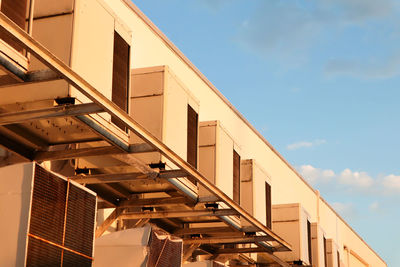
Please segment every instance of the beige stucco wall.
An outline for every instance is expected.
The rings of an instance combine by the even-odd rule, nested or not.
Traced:
[[[343,244],[355,251],[372,266],[387,266],[335,213],[323,201],[319,201],[316,193],[261,137],[241,118],[223,98],[219,96],[192,66],[185,61],[173,47],[157,33],[138,15],[139,11],[134,12],[132,8],[122,0],[104,0],[132,30],[132,41],[133,49],[131,62],[133,68],[163,65],[168,65],[191,92],[200,101],[200,108],[199,121],[219,120],[233,137],[235,144],[238,148],[242,159],[255,159],[261,167],[267,171],[271,178],[272,194],[272,204],[295,203],[301,203],[302,207],[309,213],[312,222],[320,221],[321,228],[326,232],[326,237],[334,239],[340,246],[341,255],[344,255]],[[320,212],[318,216],[318,204]]]

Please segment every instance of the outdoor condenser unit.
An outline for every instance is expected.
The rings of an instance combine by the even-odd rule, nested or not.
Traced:
[[[324,232],[319,223],[311,223],[312,253],[312,263],[317,267],[325,267],[326,247],[326,241]]]
[[[328,239],[324,240],[327,242],[325,243],[326,249],[326,257],[327,267],[339,267],[340,259],[340,254],[338,248],[338,246],[333,239]]]
[[[286,262],[293,262],[300,263],[303,265],[311,265],[310,261],[311,249],[311,224],[309,220],[310,216],[299,203],[289,204],[272,205],[272,230],[293,246],[291,252],[275,252],[274,254]]]
[[[172,236],[162,230],[153,228],[149,224],[144,227],[124,230],[101,236],[95,240],[95,256],[94,267],[107,267],[111,266],[126,267],[178,267],[182,266],[182,258],[183,244],[182,239]]]
[[[0,168],[0,235],[1,239],[0,246],[0,266],[92,266],[96,203],[96,195],[87,189],[75,183],[48,171],[36,163],[25,163]]]
[[[220,121],[208,121],[206,122],[200,122],[199,139],[199,171],[212,183],[233,199],[233,180],[234,171],[233,173],[234,141],[230,135],[221,125]],[[212,194],[202,187],[199,187],[199,196],[208,196]]]
[[[93,86],[102,94],[129,114],[130,55],[131,32],[125,24],[117,18],[116,14],[101,0],[35,0],[33,14],[32,37]],[[48,108],[58,104],[75,104],[92,102],[75,88],[62,79],[51,81],[19,84],[0,92],[0,112],[14,112],[24,110]],[[25,130],[50,144],[57,144],[75,141],[79,142],[95,139],[99,137],[88,129],[81,126],[71,119],[47,122],[46,120],[23,125]],[[87,124],[91,125],[96,124],[112,133],[128,145],[128,136],[122,123],[116,118],[111,118],[108,113],[86,115],[82,120]],[[49,68],[31,55],[28,71],[45,70]],[[12,1],[13,5],[21,0],[2,0],[2,3]],[[57,134],[54,134],[53,130],[57,130]]]
[[[131,107],[130,116],[147,130],[170,148],[194,167],[197,168],[198,162],[198,126],[199,102],[195,98],[168,66],[158,66],[154,67],[142,68],[132,70],[132,82],[130,103]],[[166,169],[175,167],[163,156],[157,152],[152,153],[147,153],[136,155],[147,164],[153,164],[166,163]],[[130,143],[142,143],[143,141],[133,134],[130,138]]]
[[[241,198],[240,203],[242,207],[254,217],[271,229],[271,179],[269,175],[258,165],[254,159],[248,160],[241,160],[240,177],[241,181],[240,192]],[[242,226],[249,224],[246,220],[242,219]]]

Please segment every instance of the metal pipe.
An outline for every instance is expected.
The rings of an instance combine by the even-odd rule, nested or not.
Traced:
[[[169,182],[174,186],[178,188],[178,189],[184,193],[189,197],[195,201],[199,200],[198,199],[198,195],[182,183],[179,179],[175,178],[169,178],[168,181]]]

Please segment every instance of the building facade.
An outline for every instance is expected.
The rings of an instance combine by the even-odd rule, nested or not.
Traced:
[[[94,245],[107,236],[117,236],[111,242],[122,242],[124,234],[132,236],[149,232],[126,232],[149,224],[180,240],[182,248],[177,254],[181,255],[181,264],[191,266],[245,265],[250,266],[322,266],[327,267],[386,266],[385,262],[334,210],[212,84],[130,0],[1,0],[1,35],[0,142],[2,155],[0,173],[10,173],[9,168],[35,161],[49,171],[84,185],[98,196],[97,217]],[[110,248],[99,251],[111,251],[109,258],[126,259],[127,267],[132,251],[138,251],[139,245],[135,243],[129,252]],[[0,198],[1,217],[11,216],[7,211],[10,204],[6,198]],[[100,260],[96,261],[96,252],[89,257],[94,266],[103,266]],[[12,262],[19,266],[12,256],[0,257],[0,262]],[[66,251],[72,250],[64,241],[56,245]],[[14,189],[10,186],[2,195],[10,195]],[[37,266],[29,263],[29,245],[27,245],[27,266]],[[157,261],[146,266],[162,266]],[[43,237],[41,242],[54,242]],[[15,250],[19,251],[21,245],[15,244]]]

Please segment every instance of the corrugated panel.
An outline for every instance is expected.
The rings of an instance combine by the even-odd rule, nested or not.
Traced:
[[[92,266],[92,260],[94,225],[95,215],[96,197],[88,192],[72,184],[44,169],[38,165],[36,165],[34,177],[34,181],[29,232],[29,237],[27,262],[27,266]]]
[[[63,262],[62,267],[88,267],[92,266],[92,260],[84,257],[82,256],[66,250],[64,250],[63,258]]]
[[[83,190],[72,184],[70,184],[67,208],[67,214],[65,232],[65,241],[64,246],[73,250],[81,253],[90,257],[92,256],[93,243],[94,227],[96,198],[91,194]]]
[[[1,3],[1,11],[15,23],[23,29],[25,29],[25,18],[27,7],[28,0],[2,0]],[[4,30],[0,28],[0,38],[7,42],[10,45],[15,49],[20,52],[24,51],[23,50],[22,46],[18,45],[17,42],[16,42],[7,35],[6,35]]]
[[[50,241],[62,245],[64,223],[67,188],[67,183],[66,181],[55,176],[41,167],[36,165],[35,172],[32,201],[30,225],[30,233]]]
[[[29,236],[27,258],[26,266],[33,267],[59,266],[61,265],[61,259],[62,249],[40,240]]]
[[[150,251],[147,266],[156,267],[177,267],[181,266],[182,262],[182,242],[170,240],[168,237],[162,239],[157,237],[157,235],[153,230],[152,232],[150,242],[149,247],[150,245]]]
[[[116,32],[114,32],[114,45],[113,68],[112,91],[112,101],[122,109],[128,113],[128,95],[130,63],[130,47],[126,41]],[[111,121],[120,128],[125,130],[124,124],[117,118],[113,117]]]
[[[233,151],[233,200],[240,204],[240,158],[239,154],[235,151]]]
[[[272,227],[272,219],[271,212],[272,208],[271,195],[271,187],[266,181],[265,185],[266,203],[266,226],[271,229]]]

